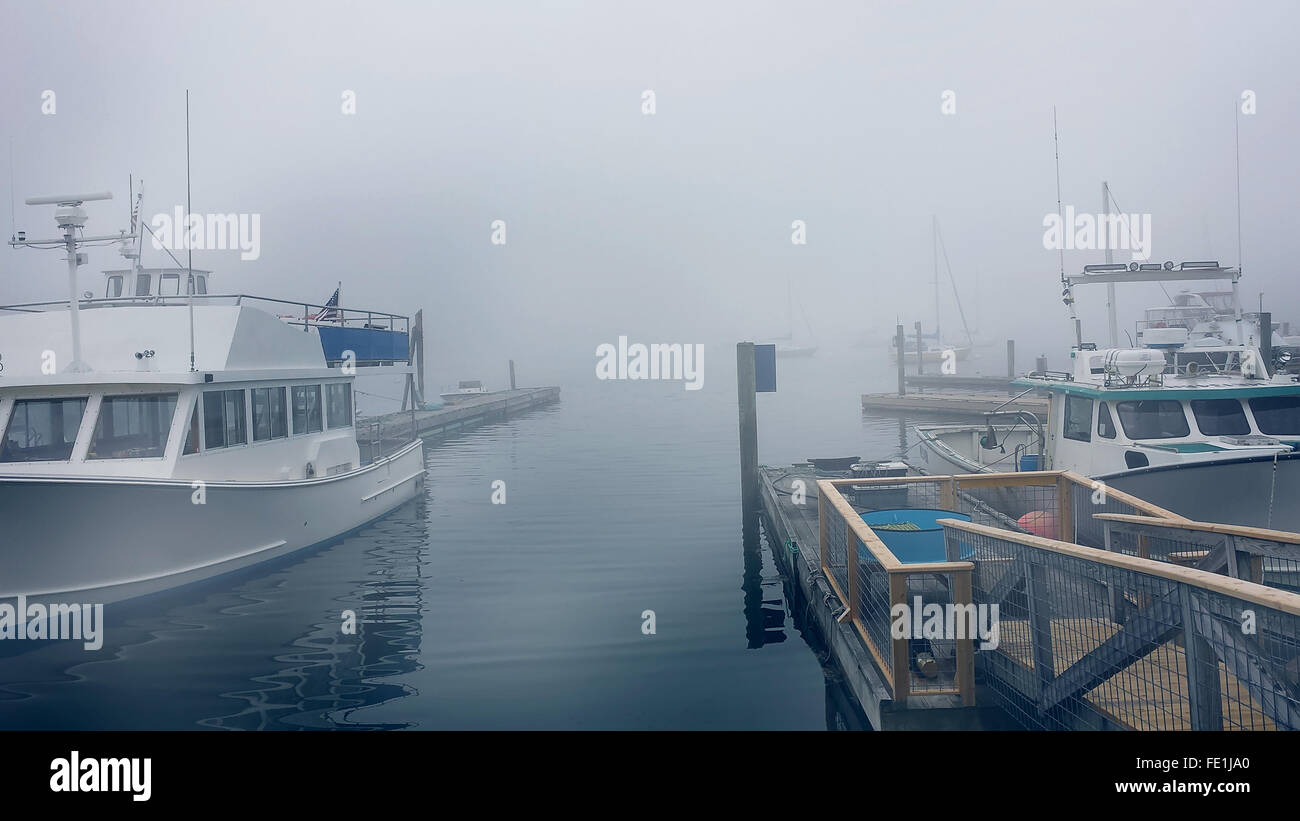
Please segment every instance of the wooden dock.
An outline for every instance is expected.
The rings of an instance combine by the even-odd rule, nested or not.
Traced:
[[[919,374],[909,374],[904,377],[906,385],[925,388],[936,388],[942,390],[955,389],[979,389],[992,391],[999,390],[1012,391],[1011,384],[1014,378],[1002,376],[970,376]]]
[[[410,442],[414,422],[415,434],[422,438],[437,438],[484,423],[502,421],[523,412],[558,401],[561,392],[558,385],[502,391],[462,400],[435,410],[401,411],[357,420],[357,440],[364,454],[380,451],[385,452],[394,441]]]
[[[812,620],[843,680],[876,729],[995,728],[1012,722],[1026,728],[1052,730],[1300,730],[1300,593],[1269,585],[1260,556],[1279,564],[1300,564],[1300,534],[1191,521],[1112,488],[1104,505],[1091,504],[1091,480],[1066,471],[965,475],[819,479],[807,465],[762,469],[762,502],[773,552],[789,584],[802,595],[801,610]],[[862,517],[864,512],[938,507],[969,518],[943,519],[943,560],[902,561]],[[926,607],[995,608],[993,633],[959,632],[927,631],[925,644],[895,632],[896,610],[924,601]],[[1028,532],[1014,516],[1026,507],[1051,514],[1050,537]],[[1204,554],[1194,568],[1177,561],[1190,547]],[[1248,612],[1259,621],[1254,632],[1242,630],[1239,614]]]
[[[1020,410],[1033,413],[1041,420],[1045,420],[1049,404],[1046,399],[1026,396],[1009,403],[1006,396],[972,391],[958,392],[942,392],[912,393],[901,395],[894,393],[863,394],[861,398],[863,410],[913,414],[936,414],[950,417],[955,416],[978,417],[995,410],[1010,411]]]
[[[763,508],[774,555],[783,573],[802,598],[798,605],[815,624],[843,678],[844,686],[852,692],[876,730],[904,730],[1009,729],[1017,727],[1001,710],[990,706],[965,706],[959,694],[914,694],[903,702],[892,698],[890,686],[854,626],[838,619],[842,614],[840,599],[821,570],[819,558],[819,526],[816,476],[810,465],[784,468],[763,467],[761,487]],[[793,482],[801,480],[807,494],[803,504],[794,503]]]

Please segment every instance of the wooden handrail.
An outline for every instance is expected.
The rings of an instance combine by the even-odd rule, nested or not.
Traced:
[[[847,523],[848,527],[886,571],[890,573],[931,572],[945,572],[969,569],[974,566],[969,562],[946,562],[915,564],[906,564],[897,559],[884,543],[866,523],[843,495],[829,483],[835,480],[818,480],[819,499],[824,497],[837,511]]]
[[[1195,586],[1300,616],[1300,595],[1246,581],[1192,568],[1082,546],[1036,536],[1009,531],[954,519],[941,519],[938,523],[945,527],[1034,547],[1055,553]],[[1176,527],[1179,523],[1175,522],[1170,524]]]
[[[1300,534],[1291,532],[1228,524],[1196,521],[1184,519],[1178,520],[1156,519],[1150,517],[1127,514],[1105,513],[1092,514],[1095,519],[1173,529],[1188,530],[1235,536],[1274,542],[1300,545]]]

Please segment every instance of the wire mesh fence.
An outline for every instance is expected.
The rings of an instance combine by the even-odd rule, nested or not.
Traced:
[[[819,482],[823,568],[898,700],[921,694],[959,694],[973,704],[975,658],[993,697],[1026,727],[1046,729],[1111,728],[1156,729],[1267,729],[1300,727],[1300,596],[1255,585],[1254,581],[1284,589],[1300,576],[1300,540],[1239,538],[1224,548],[1222,534],[1199,532],[1195,523],[1079,476],[1062,472],[946,477],[897,477]],[[910,530],[922,513],[941,523],[942,555],[900,560],[879,536],[900,544],[892,530]],[[1225,557],[1221,576],[1202,569],[1217,548]],[[874,514],[908,512],[883,523]]]
[[[1028,728],[1049,729],[1123,728],[1151,730],[1300,728],[1300,597],[1224,580],[1211,574],[1090,551],[1088,557],[1062,551],[1070,547],[1009,533],[978,532],[962,522],[945,526],[947,541],[972,548],[975,562],[974,599],[999,609],[997,647],[977,656],[988,686],[1002,706]]]

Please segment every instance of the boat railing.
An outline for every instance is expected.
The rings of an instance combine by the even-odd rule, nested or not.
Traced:
[[[78,304],[79,309],[89,309],[124,306],[161,305],[186,305],[192,299],[198,305],[231,304],[238,305],[263,303],[270,305],[291,307],[293,311],[289,314],[279,307],[277,315],[289,324],[304,327],[345,327],[395,331],[410,333],[410,320],[408,316],[373,310],[352,308],[244,294],[197,294],[191,295],[162,295],[81,299]],[[31,313],[60,310],[69,307],[66,300],[0,305],[0,311]]]
[[[891,630],[895,606],[910,605],[916,597],[946,596],[948,604],[969,605],[973,566],[962,552],[947,552],[946,561],[920,564],[900,562],[860,515],[872,509],[936,509],[965,514],[975,521],[1012,532],[1049,536],[1081,544],[1104,545],[1104,526],[1090,514],[1108,512],[1177,519],[1174,513],[1066,470],[947,476],[918,476],[819,480],[820,568],[846,608],[840,618],[853,624],[889,683],[894,700],[906,700],[909,695],[959,695],[964,703],[973,703],[972,646],[964,639],[930,641],[938,661],[932,669],[917,669],[909,639],[895,638]]]
[[[358,416],[355,424],[362,465],[367,465],[398,452],[419,438],[415,414],[400,413],[366,417]]]

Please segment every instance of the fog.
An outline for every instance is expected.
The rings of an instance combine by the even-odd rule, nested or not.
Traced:
[[[1238,259],[1234,126],[1240,129],[1243,302],[1299,323],[1294,255],[1300,60],[1293,41],[1300,17],[1295,3],[882,4],[672,3],[74,3],[57,5],[4,2],[0,46],[0,137],[12,155],[17,227],[31,237],[55,235],[51,209],[23,206],[25,196],[112,189],[113,202],[88,204],[87,235],[114,232],[128,224],[128,176],[144,181],[144,216],[172,212],[186,197],[185,92],[189,89],[193,212],[260,214],[261,256],[242,261],[237,251],[195,251],[194,265],[215,270],[212,291],[325,301],[341,280],[344,306],[424,314],[432,384],[481,377],[500,388],[508,357],[518,360],[524,382],[539,383],[595,364],[594,347],[617,338],[717,345],[785,332],[789,281],[822,347],[884,346],[896,322],[933,321],[931,218],[937,216],[966,313],[983,336],[1011,338],[1060,362],[1073,338],[1060,297],[1058,253],[1043,247],[1044,217],[1057,211],[1052,108],[1058,113],[1061,205],[1096,214],[1106,179],[1123,211],[1152,215],[1152,260]],[[0,250],[0,303],[63,298],[67,287],[56,251]],[[1120,289],[1121,329],[1165,298],[1153,284]],[[1105,342],[1104,288],[1078,290],[1086,338]],[[113,249],[96,248],[81,274],[80,287],[102,292],[99,270],[122,265]],[[1068,272],[1103,258],[1094,250],[1065,252]],[[958,325],[945,273],[942,311],[947,329]],[[790,242],[796,219],[806,224],[806,245]],[[145,265],[170,264],[146,242]],[[505,222],[506,244],[491,242],[495,220]],[[1246,90],[1254,93],[1255,113],[1240,113]],[[355,114],[343,113],[345,91],[355,93]],[[955,113],[943,113],[944,91],[954,92]],[[42,113],[47,89],[55,92],[55,112]],[[643,113],[646,90],[654,93],[654,114]]]

